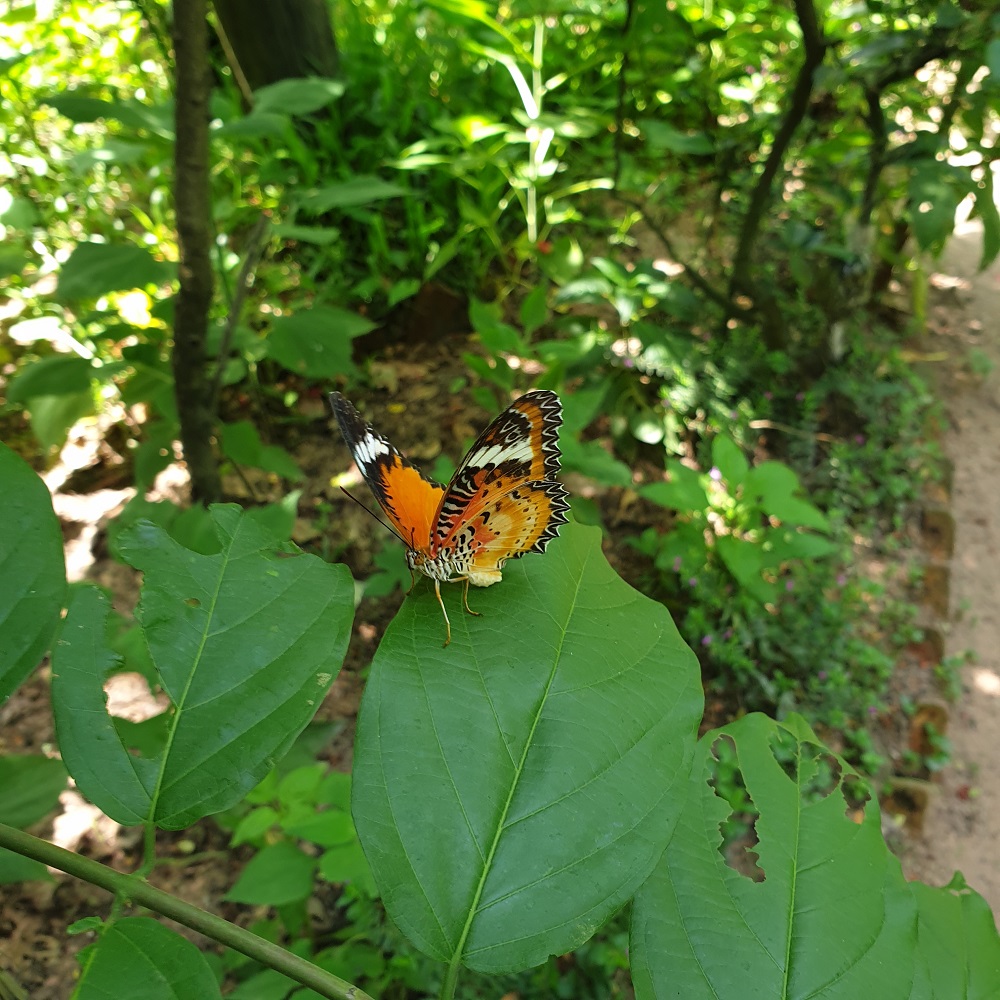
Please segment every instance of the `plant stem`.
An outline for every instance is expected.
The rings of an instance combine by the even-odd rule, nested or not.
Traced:
[[[118,872],[93,860],[87,859],[0,822],[0,846],[74,876],[163,915],[253,959],[332,1000],[373,1000],[370,996],[351,984],[253,933],[151,886],[137,876]]]
[[[457,984],[458,976],[460,969],[460,962],[456,956],[448,965],[445,977],[439,997],[439,1000],[453,1000]]]

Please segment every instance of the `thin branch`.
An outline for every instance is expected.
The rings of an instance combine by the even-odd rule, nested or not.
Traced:
[[[351,984],[325,971],[274,943],[152,886],[137,876],[118,872],[98,862],[85,858],[0,822],[0,846],[80,879],[163,915],[285,975],[331,1000],[373,1000],[370,996]]]
[[[763,169],[753,189],[748,207],[744,216],[731,273],[729,298],[733,300],[740,294],[749,294],[752,287],[750,275],[754,251],[762,222],[771,198],[772,186],[794,135],[808,111],[816,72],[823,60],[829,44],[818,21],[813,0],[795,0],[794,4],[804,43],[804,57],[796,79],[786,113],[777,132]]]
[[[751,311],[730,301],[725,294],[714,287],[691,265],[681,259],[670,238],[662,227],[651,217],[643,203],[621,192],[616,192],[616,197],[625,204],[635,209],[642,214],[644,223],[660,241],[673,261],[681,267],[687,280],[708,298],[726,310],[728,314],[749,314]]]
[[[236,326],[240,320],[245,300],[251,286],[254,274],[267,248],[270,219],[266,213],[262,213],[248,236],[244,255],[217,354],[216,368],[211,391],[211,412],[216,413],[217,409],[221,385]]]

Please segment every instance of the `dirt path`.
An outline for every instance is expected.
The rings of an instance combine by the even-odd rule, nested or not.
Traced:
[[[1000,821],[1000,541],[1000,260],[983,273],[976,273],[982,249],[982,230],[979,222],[961,223],[936,271],[963,279],[956,308],[959,314],[946,348],[958,354],[963,347],[975,350],[976,369],[988,358],[993,367],[984,378],[959,381],[945,399],[952,426],[943,444],[955,467],[952,510],[956,528],[951,577],[951,621],[946,636],[946,654],[955,656],[973,650],[977,659],[961,668],[962,696],[952,709],[948,733],[953,749],[952,766],[947,769],[928,811],[921,840],[914,842],[903,861],[908,875],[936,885],[947,883],[955,869],[961,870],[969,884],[986,898],[996,915],[1000,915],[1000,863],[996,847]],[[969,340],[969,330],[979,336]]]

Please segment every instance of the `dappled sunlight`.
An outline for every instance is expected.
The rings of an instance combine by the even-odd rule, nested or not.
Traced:
[[[975,667],[971,672],[971,677],[973,685],[977,692],[985,694],[993,697],[1000,697],[1000,675],[995,671],[987,668]]]

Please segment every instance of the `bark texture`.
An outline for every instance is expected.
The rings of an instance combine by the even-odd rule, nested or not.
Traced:
[[[211,405],[211,384],[206,368],[205,347],[213,293],[212,244],[208,138],[210,81],[208,54],[207,0],[173,0],[173,39],[175,58],[175,153],[174,196],[179,249],[179,289],[175,304],[173,370],[184,457],[192,480],[192,500],[205,504],[218,501],[221,496],[220,476],[212,441],[214,417]]]

